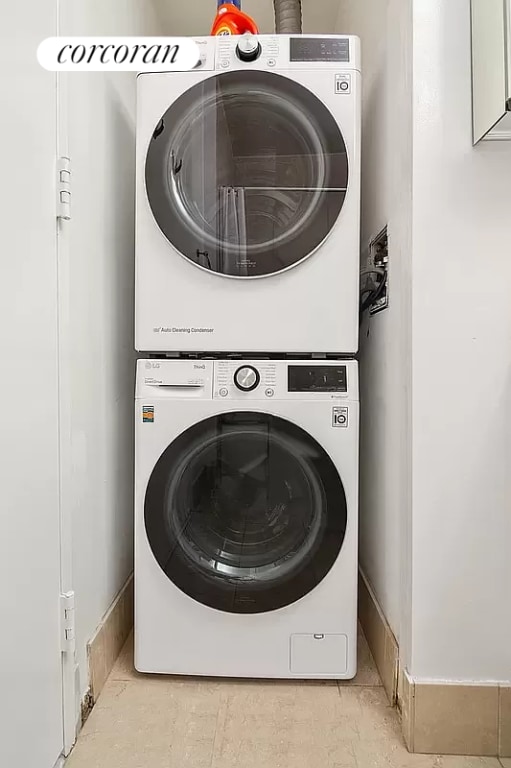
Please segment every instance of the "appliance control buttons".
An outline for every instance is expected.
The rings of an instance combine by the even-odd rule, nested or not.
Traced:
[[[236,48],[236,54],[241,61],[248,62],[254,61],[261,55],[261,46],[256,37],[250,34],[247,34],[242,36]]]
[[[252,366],[242,366],[235,371],[234,378],[234,384],[242,391],[248,392],[254,390],[258,385],[260,381],[260,373]]]
[[[228,394],[228,390],[226,387],[222,387],[219,391],[219,395],[222,397],[226,397]]]
[[[223,68],[228,68],[229,66],[229,61],[228,59],[224,59],[220,61],[220,66]]]
[[[270,67],[275,67],[276,63],[276,60],[273,58],[269,58],[267,61],[267,65]]]
[[[269,387],[265,390],[265,395],[268,397],[273,397],[274,395],[274,389]]]

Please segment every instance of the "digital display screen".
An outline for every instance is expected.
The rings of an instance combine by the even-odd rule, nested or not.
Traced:
[[[290,365],[288,368],[288,392],[347,392],[347,387],[346,366],[335,366],[313,365],[296,366]]]
[[[322,38],[294,37],[290,39],[290,61],[303,62],[343,62],[348,63],[350,59],[349,38]]]

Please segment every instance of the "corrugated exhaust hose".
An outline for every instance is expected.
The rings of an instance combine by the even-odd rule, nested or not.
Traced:
[[[277,34],[302,34],[302,15],[301,0],[274,0],[275,20],[275,30]]]

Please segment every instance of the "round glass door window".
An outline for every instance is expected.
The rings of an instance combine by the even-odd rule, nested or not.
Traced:
[[[283,419],[262,413],[238,412],[219,415],[198,423],[181,434],[160,457],[149,480],[145,500],[145,527],[151,549],[162,570],[179,589],[200,603],[221,611],[241,614],[266,612],[289,605],[313,590],[331,569],[342,547],[347,523],[346,500],[343,485],[333,462],[321,446],[306,431]]]
[[[258,71],[220,73],[192,87],[172,104],[156,126],[147,151],[145,177],[148,200],[157,224],[170,243],[190,261],[209,271],[232,277],[260,277],[283,271],[308,257],[328,235],[341,212],[348,184],[348,161],[345,143],[336,121],[326,107],[311,91],[284,76]]]

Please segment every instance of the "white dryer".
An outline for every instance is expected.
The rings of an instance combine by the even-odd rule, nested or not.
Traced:
[[[136,395],[135,613],[135,667],[142,672],[194,675],[281,678],[351,678],[355,675],[357,624],[358,440],[359,425],[357,361],[334,362],[214,361],[138,360]]]
[[[270,352],[354,354],[358,348],[361,82],[358,38],[342,36],[268,36],[253,38],[228,36],[198,40],[202,58],[194,71],[141,74],[138,78],[136,232],[136,348],[142,352]]]

